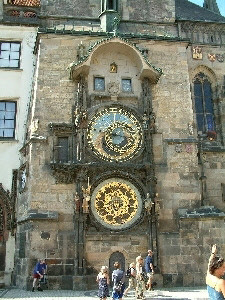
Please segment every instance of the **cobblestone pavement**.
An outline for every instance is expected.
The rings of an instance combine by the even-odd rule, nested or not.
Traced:
[[[26,299],[34,300],[42,298],[42,300],[76,300],[74,299],[80,300],[84,299],[85,300],[91,300],[98,299],[97,294],[97,290],[93,291],[83,291],[83,292],[63,290],[45,290],[42,292],[34,291],[36,292],[27,291],[19,289],[14,288],[10,289],[4,289],[0,290],[0,298],[7,299],[13,299],[17,300]],[[175,289],[161,289],[150,292],[145,292],[146,299],[151,300],[159,299],[164,300],[170,300],[174,299],[179,300],[198,300],[196,299],[206,300],[208,299],[207,294],[206,288],[177,288]],[[133,290],[128,295],[128,296],[123,298],[123,300],[136,300]]]

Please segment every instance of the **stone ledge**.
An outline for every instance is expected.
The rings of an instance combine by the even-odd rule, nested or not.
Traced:
[[[208,145],[203,145],[202,147],[202,151],[205,152],[225,152],[225,148],[224,147],[216,146],[212,146],[210,145],[206,146]]]
[[[36,210],[30,210],[25,217],[18,219],[18,223],[30,220],[54,220],[58,221],[58,212],[54,211],[46,211],[40,210],[42,211]]]
[[[213,206],[204,206],[199,208],[191,210],[192,209],[178,209],[178,215],[180,219],[184,219],[203,218],[225,218],[225,212],[224,212],[217,208]]]
[[[191,138],[178,138],[164,139],[166,143],[167,142],[168,144],[183,143],[198,143],[197,139],[193,138],[189,137]]]

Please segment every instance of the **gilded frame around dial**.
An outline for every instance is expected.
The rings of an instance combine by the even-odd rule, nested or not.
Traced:
[[[98,111],[95,115],[90,121],[88,127],[87,137],[88,145],[97,156],[104,160],[111,161],[125,161],[131,159],[140,149],[142,145],[143,141],[143,133],[142,124],[131,110],[118,106],[111,106],[105,108]]]
[[[142,200],[141,195],[138,189],[130,182],[121,178],[109,178],[98,185],[94,190],[91,197],[91,209],[94,216],[97,221],[102,225],[107,228],[111,230],[121,230],[126,229],[132,226],[140,218],[142,210]]]

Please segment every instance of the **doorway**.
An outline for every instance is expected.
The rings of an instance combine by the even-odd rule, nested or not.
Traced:
[[[112,279],[111,281],[112,275],[112,273],[114,269],[114,264],[116,261],[120,263],[121,267],[122,270],[125,271],[125,258],[123,254],[124,253],[122,253],[118,251],[112,253],[109,259],[109,273],[111,285],[112,285]]]

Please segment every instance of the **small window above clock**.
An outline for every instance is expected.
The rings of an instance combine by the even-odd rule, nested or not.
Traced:
[[[105,89],[105,78],[103,77],[95,77],[94,80],[94,90],[97,91],[104,91]]]
[[[122,80],[122,91],[125,92],[131,93],[132,91],[132,84],[131,79],[127,79],[125,78],[123,79]]]

